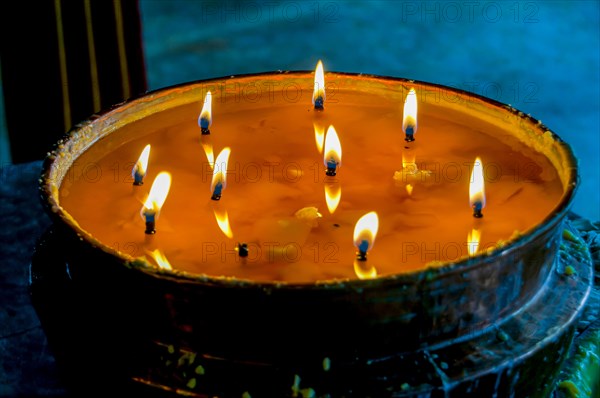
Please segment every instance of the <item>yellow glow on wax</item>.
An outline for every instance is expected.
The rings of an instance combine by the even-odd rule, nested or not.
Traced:
[[[218,225],[220,229],[224,234],[226,236],[229,238],[233,238],[233,233],[230,227],[230,225],[227,211],[222,211],[215,209],[214,210],[214,214]]]
[[[468,233],[467,240],[467,244],[468,252],[470,256],[474,255],[478,250],[479,245],[481,236],[480,230],[474,228]]]
[[[341,199],[341,186],[338,184],[325,184],[324,188],[325,192],[326,203],[330,214],[333,214],[337,208]]]
[[[155,250],[151,252],[150,253],[150,254],[161,269],[171,270],[173,269],[165,255],[158,249]]]

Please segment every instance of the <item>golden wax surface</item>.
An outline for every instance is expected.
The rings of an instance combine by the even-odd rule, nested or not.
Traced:
[[[202,137],[197,122],[206,89],[198,89],[194,101],[151,114],[124,126],[92,145],[71,167],[60,186],[60,204],[82,228],[103,243],[133,257],[146,256],[153,265],[148,252],[160,248],[173,268],[193,273],[263,281],[310,282],[335,279],[355,279],[353,229],[358,218],[373,210],[379,215],[379,232],[366,262],[381,276],[418,270],[435,261],[455,261],[468,255],[467,236],[474,227],[481,232],[480,252],[537,225],[554,210],[564,191],[555,167],[546,157],[515,138],[516,123],[492,123],[477,116],[465,98],[463,106],[443,106],[453,98],[423,94],[418,101],[418,128],[415,142],[406,144],[402,130],[403,99],[408,90],[394,92],[388,88],[381,89],[346,78],[331,79],[324,111],[315,111],[311,104],[312,86],[308,77],[286,87],[285,76],[278,78],[271,94],[267,84],[255,92],[242,86],[213,92],[211,135]],[[139,212],[156,175],[163,170],[172,173],[172,186],[156,223],[156,235],[145,235],[145,223]],[[342,147],[342,163],[335,178],[326,176],[323,158],[315,142],[314,123],[326,131],[330,124],[336,128]],[[231,147],[226,186],[219,201],[211,200],[212,171],[202,144],[213,146],[215,158],[224,147]],[[469,200],[469,182],[474,161],[477,156],[483,161],[487,202],[481,219],[473,218]],[[143,186],[132,186],[131,170],[146,144],[153,146]],[[341,202],[332,215],[326,206],[324,184],[341,186]],[[395,172],[402,171],[403,154],[429,173],[394,179]],[[234,237],[228,238],[217,226],[214,211],[227,212]],[[294,216],[298,210],[315,206],[322,216],[313,222]],[[241,259],[235,249],[238,242],[248,243],[248,257]]]

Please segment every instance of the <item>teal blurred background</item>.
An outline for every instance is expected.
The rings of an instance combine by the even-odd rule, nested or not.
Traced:
[[[571,145],[580,159],[582,182],[576,197],[574,211],[593,220],[600,219],[600,129],[599,125],[600,93],[599,65],[600,9],[598,1],[384,1],[256,1],[214,2],[183,0],[141,0],[143,40],[149,88],[153,89],[188,81],[221,76],[278,70],[310,70],[322,58],[327,70],[397,76],[453,86],[506,103],[542,121]]]

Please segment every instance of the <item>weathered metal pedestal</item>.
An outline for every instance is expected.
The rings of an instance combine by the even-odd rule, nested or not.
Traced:
[[[76,392],[89,393],[119,389],[154,396],[242,397],[246,392],[252,397],[314,396],[319,397],[419,397],[546,396],[554,389],[557,374],[571,344],[576,324],[592,285],[593,268],[587,249],[572,228],[566,227],[558,254],[536,294],[518,308],[471,332],[398,351],[368,354],[370,346],[382,347],[381,342],[372,341],[368,335],[350,342],[337,330],[348,350],[332,345],[329,350],[318,341],[321,317],[337,315],[315,313],[313,319],[300,311],[294,324],[289,317],[290,304],[295,295],[282,295],[281,318],[266,321],[257,313],[255,323],[251,313],[242,322],[228,321],[235,330],[225,330],[221,324],[214,327],[224,334],[222,338],[189,324],[189,318],[209,318],[215,314],[206,313],[208,306],[224,312],[240,298],[235,289],[219,295],[220,300],[193,307],[197,296],[188,293],[195,285],[152,278],[142,281],[138,270],[116,271],[107,263],[105,272],[97,272],[101,258],[92,257],[83,263],[86,253],[63,233],[51,228],[41,240],[32,262],[32,292],[34,303],[65,378]],[[245,336],[256,336],[281,323],[290,329],[263,351],[257,346],[229,353],[223,349],[230,338],[232,350],[242,342],[251,344]],[[399,331],[387,337],[401,348],[414,332],[407,327],[406,333]],[[507,294],[500,283],[495,295]],[[458,304],[450,301],[436,304],[450,307]],[[436,320],[443,329],[443,319],[437,316]],[[257,337],[256,345],[267,343]],[[354,311],[361,311],[353,302]],[[271,291],[275,297],[282,292]],[[211,349],[211,343],[220,350]]]

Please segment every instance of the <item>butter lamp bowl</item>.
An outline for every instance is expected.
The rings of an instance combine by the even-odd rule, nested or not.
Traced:
[[[75,126],[46,158],[40,181],[41,199],[54,226],[41,238],[32,261],[32,297],[51,346],[65,377],[76,390],[128,388],[166,396],[289,396],[436,396],[444,392],[451,397],[504,395],[545,396],[553,387],[558,370],[567,352],[592,281],[589,259],[567,254],[578,249],[577,236],[565,222],[578,183],[577,161],[569,145],[537,120],[505,104],[456,89],[398,78],[337,73],[326,74],[344,90],[374,90],[386,97],[397,87],[413,87],[452,94],[452,98],[468,98],[468,104],[442,100],[437,106],[471,114],[513,133],[515,139],[549,159],[560,179],[563,191],[553,210],[538,225],[483,252],[416,270],[367,279],[343,278],[301,284],[215,276],[178,270],[165,270],[111,247],[88,231],[62,206],[59,191],[71,168],[85,152],[114,139],[114,148],[140,136],[119,134],[128,125],[201,101],[201,88],[238,81],[292,81],[311,88],[313,72],[272,72],[188,83],[154,91],[110,108]]]

